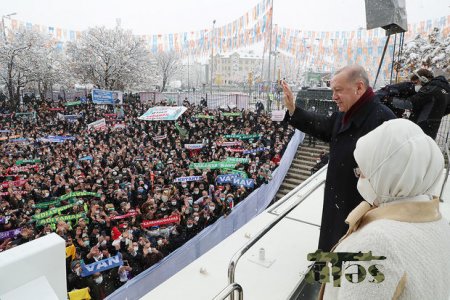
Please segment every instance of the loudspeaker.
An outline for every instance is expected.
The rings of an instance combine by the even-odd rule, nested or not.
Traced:
[[[366,14],[366,21],[368,30],[380,27],[386,30],[386,35],[404,32],[407,31],[407,21],[405,0],[365,0]]]

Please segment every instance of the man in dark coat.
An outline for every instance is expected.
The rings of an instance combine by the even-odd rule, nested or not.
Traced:
[[[450,103],[450,87],[449,83],[444,76],[440,76],[434,77],[432,72],[426,69],[420,69],[411,77],[411,81],[416,84],[418,91],[415,95],[409,98],[413,106],[412,113],[410,119],[421,127],[424,132],[432,138],[435,139],[441,122],[442,117],[448,113],[447,107]]]
[[[286,115],[291,125],[300,130],[324,141],[330,143],[329,161],[327,174],[319,244],[318,248],[324,251],[329,251],[347,231],[348,227],[345,223],[346,216],[363,200],[357,190],[357,178],[354,173],[354,169],[358,167],[353,156],[357,140],[387,120],[395,118],[394,113],[377,100],[372,89],[369,85],[367,73],[361,66],[356,65],[345,67],[337,71],[331,82],[331,86],[333,90],[333,98],[340,111],[328,116],[306,111],[295,105],[292,92],[287,84],[283,81],[283,87],[285,95],[285,104],[289,111]]]

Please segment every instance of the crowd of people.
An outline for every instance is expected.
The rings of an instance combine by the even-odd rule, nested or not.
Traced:
[[[66,246],[68,291],[89,287],[91,298],[102,299],[129,280],[156,263],[221,217],[229,214],[235,205],[242,201],[257,187],[271,180],[271,174],[278,165],[294,130],[285,122],[272,122],[269,114],[235,109],[210,110],[203,105],[191,105],[187,100],[182,104],[188,108],[177,121],[145,121],[137,119],[151,106],[165,106],[165,102],[149,104],[130,99],[121,105],[97,105],[90,101],[73,103],[53,102],[32,99],[19,111],[11,111],[4,107],[0,110],[0,177],[2,181],[0,195],[0,252],[54,232],[66,240]],[[119,255],[124,263],[119,267],[85,276],[82,266]],[[218,176],[223,174],[246,179],[244,184],[217,181]],[[106,118],[106,127],[88,130],[88,124]]]

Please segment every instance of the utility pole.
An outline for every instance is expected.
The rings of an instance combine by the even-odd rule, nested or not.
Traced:
[[[189,54],[189,49],[188,51],[188,69],[187,67],[188,72],[187,76],[188,84],[188,94],[189,96],[190,88],[190,69]]]
[[[271,102],[269,94],[270,94],[271,86],[271,78],[270,74],[271,66],[271,57],[272,45],[273,25],[273,0],[271,0],[271,6],[272,14],[271,12],[270,31],[269,44],[269,48],[268,55],[269,53],[268,68],[268,75],[269,87],[267,90],[267,103],[266,107],[267,111],[271,111]]]
[[[210,94],[212,98],[212,93],[213,79],[213,75],[214,57],[214,46],[213,42],[214,32],[214,28],[216,20],[213,20],[213,24],[211,34],[211,68],[210,72],[211,76],[210,81]]]

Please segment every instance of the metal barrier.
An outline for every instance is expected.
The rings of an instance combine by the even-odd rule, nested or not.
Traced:
[[[448,116],[443,117],[440,124],[436,139],[436,142],[440,148],[444,153],[445,150],[445,146],[448,141],[450,137],[449,135],[450,131],[450,115],[446,115]]]
[[[170,103],[181,106],[185,100],[192,104],[198,105],[202,104],[202,101],[206,100],[207,108],[214,109],[223,108],[227,110],[228,106],[232,108],[236,107],[239,109],[254,109],[254,105],[257,100],[250,94],[235,92],[213,92],[212,94],[208,93],[192,92],[166,92],[162,93],[158,92],[143,92],[141,95],[141,101],[146,102],[157,103],[163,100],[167,100]]]
[[[316,190],[319,186],[323,184],[323,181],[317,181],[307,193],[295,201],[286,211],[281,214],[274,220],[263,229],[251,240],[239,250],[233,256],[229,264],[228,270],[228,274],[229,284],[231,285],[235,283],[235,272],[237,264],[240,258],[269,231],[283,219],[292,211],[304,200]],[[307,180],[302,184],[297,187],[285,196],[282,198],[286,199],[282,201],[284,201],[297,192],[302,188],[311,181]],[[323,167],[318,173],[322,172],[326,172],[327,168]],[[229,299],[234,300],[234,296],[235,295],[231,294]]]
[[[238,300],[243,300],[243,291],[242,286],[236,283],[233,283],[224,288],[220,293],[213,298],[213,300],[223,300],[229,296],[233,297],[234,299],[234,293],[236,289],[238,293]]]
[[[334,112],[338,111],[337,105],[336,104],[333,100],[311,99],[299,99],[297,96],[296,105],[297,105],[303,109],[325,115],[330,115]]]

